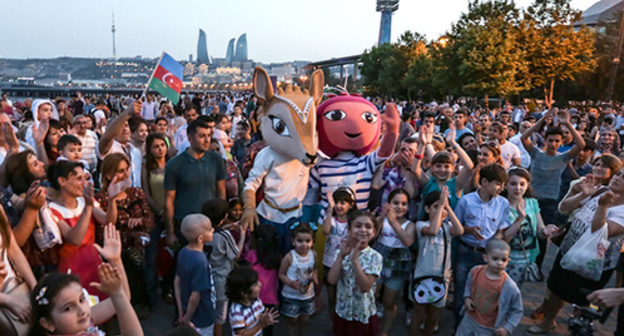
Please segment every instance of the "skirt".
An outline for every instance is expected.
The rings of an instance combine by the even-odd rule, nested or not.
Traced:
[[[574,272],[563,269],[560,264],[562,255],[559,251],[557,255],[547,281],[548,289],[559,297],[564,301],[582,306],[590,305],[586,298],[591,292],[604,288],[608,282],[614,270],[614,269],[603,271],[600,281],[595,281],[582,277]]]

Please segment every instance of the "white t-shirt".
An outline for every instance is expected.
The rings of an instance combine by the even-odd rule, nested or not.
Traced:
[[[525,148],[521,141],[521,133],[519,133],[515,135],[508,141],[517,146],[520,152],[521,162],[522,167],[529,169],[531,163],[531,159],[530,155],[526,149]]]
[[[561,244],[561,252],[565,255],[587,230],[590,230],[592,222],[595,212],[598,207],[598,203],[600,196],[589,197],[582,201],[582,207],[576,212],[571,215],[572,224],[569,230]],[[609,270],[615,268],[619,259],[620,251],[624,235],[613,236],[608,239],[611,243],[605,254],[603,270]],[[624,226],[624,205],[619,205],[608,208],[606,218],[607,221],[614,222],[620,226]]]
[[[505,169],[509,169],[512,165],[512,160],[515,159],[521,159],[520,151],[517,146],[510,142],[511,141],[506,141],[504,145],[500,145],[501,151],[501,157],[503,161]]]
[[[342,239],[347,237],[348,227],[347,222],[342,222],[338,221],[335,217],[331,217],[331,229],[329,233],[326,238],[325,251],[323,257],[323,265],[327,267],[332,267],[335,261],[337,252],[341,247]]]
[[[399,238],[395,231],[390,224],[386,217],[384,219],[383,226],[378,239],[378,242],[388,247],[395,248],[404,248],[406,247]],[[410,221],[406,220],[401,226],[402,229],[405,230]]]

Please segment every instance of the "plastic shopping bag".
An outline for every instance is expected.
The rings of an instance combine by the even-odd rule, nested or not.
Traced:
[[[592,233],[590,227],[568,251],[562,258],[560,262],[561,267],[567,270],[572,271],[585,278],[597,281],[601,278],[605,255],[610,243],[608,240],[608,229],[606,224],[602,228]]]
[[[40,209],[39,214],[39,225],[34,228],[33,233],[34,238],[37,245],[40,249],[47,249],[52,247],[58,244],[61,245],[62,243],[62,238],[61,233],[56,222],[52,216],[49,208],[47,204],[43,204],[45,205]]]

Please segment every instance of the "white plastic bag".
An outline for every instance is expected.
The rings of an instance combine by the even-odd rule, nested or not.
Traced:
[[[49,208],[46,202],[42,207],[39,212],[39,225],[33,229],[33,234],[35,241],[40,249],[47,249],[52,247],[57,244],[62,245],[62,238],[61,233],[56,222],[52,216]]]
[[[610,244],[608,240],[608,229],[606,224],[598,230],[592,233],[590,227],[574,244],[562,258],[560,262],[561,267],[567,270],[572,271],[585,278],[597,281],[601,279],[606,252]]]

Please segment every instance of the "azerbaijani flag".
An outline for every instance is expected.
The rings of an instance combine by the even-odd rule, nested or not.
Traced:
[[[148,89],[153,89],[164,96],[171,101],[174,105],[178,103],[182,87],[183,73],[184,69],[182,65],[175,60],[175,59],[165,52],[164,51],[148,83]]]

